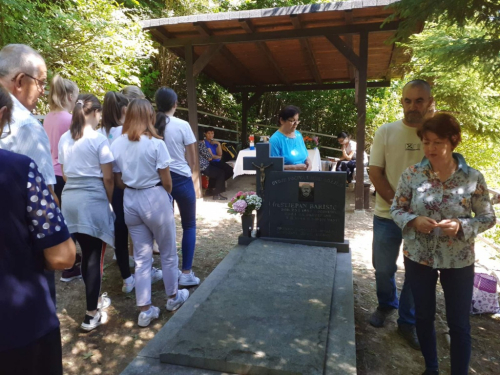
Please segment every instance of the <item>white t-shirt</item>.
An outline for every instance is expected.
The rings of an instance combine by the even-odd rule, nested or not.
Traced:
[[[79,177],[103,177],[101,165],[113,162],[114,158],[106,138],[100,133],[88,127],[85,127],[82,138],[76,141],[72,139],[70,131],[65,132],[61,137],[58,147],[58,159],[60,164],[63,165],[63,172],[68,178]]]
[[[355,141],[351,140],[350,139],[346,147],[346,152],[348,155],[351,151],[355,151],[354,152],[352,160],[356,160],[357,158],[357,144]],[[368,163],[368,157],[366,153],[367,152],[363,152],[363,160],[365,164]]]
[[[105,136],[108,140],[109,144],[111,145],[114,141],[115,140],[122,135],[122,132],[123,126],[117,126],[119,127],[114,127],[110,129],[110,133],[108,134],[106,133],[106,129],[103,127],[97,130],[99,132]]]
[[[163,140],[152,137],[151,139],[146,135],[141,135],[140,141],[130,141],[127,134],[123,134],[115,140],[111,146],[111,150],[116,159],[113,165],[113,173],[122,173],[122,181],[128,186],[137,189],[147,188],[157,185],[161,180],[157,169],[164,169],[168,167],[172,161],[166,146]]]
[[[196,143],[196,139],[188,122],[172,116],[165,129],[164,140],[172,160],[170,167],[171,171],[186,177],[191,177],[192,173],[185,156],[186,150],[185,146]]]
[[[376,132],[371,150],[370,165],[384,168],[385,174],[390,185],[394,191],[396,191],[399,180],[405,169],[412,165],[419,163],[422,159],[424,154],[420,139],[417,134],[417,129],[405,125],[401,119],[395,122],[382,125]],[[391,206],[377,193],[374,215],[393,220],[389,212]]]

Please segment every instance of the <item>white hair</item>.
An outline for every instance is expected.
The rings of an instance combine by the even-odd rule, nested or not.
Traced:
[[[40,66],[40,62],[44,63],[43,57],[36,51],[27,45],[21,44],[10,44],[3,47],[0,51],[0,77],[13,76],[21,72],[32,75],[36,75]]]

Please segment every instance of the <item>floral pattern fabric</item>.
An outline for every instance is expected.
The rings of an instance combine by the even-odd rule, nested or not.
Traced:
[[[199,153],[199,157],[200,171],[203,171],[209,166],[212,155],[208,149],[204,141],[199,141],[201,142],[198,142]]]
[[[437,269],[442,268],[462,268],[473,264],[475,260],[474,245],[474,239],[480,233],[494,226],[496,219],[485,180],[481,173],[467,165],[462,155],[454,153],[453,157],[458,161],[458,169],[445,182],[441,182],[437,175],[433,172],[430,162],[425,157],[422,162],[406,169],[400,179],[391,209],[391,214],[395,222],[403,231],[404,244],[403,251],[404,255],[415,262]],[[462,225],[457,237],[450,237],[443,234],[439,227],[429,234],[417,232],[415,228],[407,227],[407,223],[419,216],[425,216],[433,219],[438,222],[445,219],[458,219]]]

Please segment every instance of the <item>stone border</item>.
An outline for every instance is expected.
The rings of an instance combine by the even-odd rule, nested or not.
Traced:
[[[236,246],[222,261],[181,308],[175,314],[126,368],[120,375],[158,375],[162,374],[179,375],[221,375],[221,372],[192,368],[161,363],[159,357],[165,342],[175,336],[182,326],[187,323],[199,305],[205,301],[231,268],[238,262],[244,252],[245,246]],[[356,374],[356,357],[353,283],[351,253],[337,253],[336,269],[328,339],[325,362],[325,375],[351,375]]]

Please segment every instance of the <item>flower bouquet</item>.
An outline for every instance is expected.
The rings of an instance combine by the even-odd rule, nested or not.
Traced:
[[[246,192],[239,191],[228,203],[229,208],[227,212],[233,214],[247,215],[251,215],[253,210],[259,210],[262,204],[262,200],[254,191],[250,191]]]
[[[304,142],[307,149],[313,149],[318,147],[319,146],[319,142],[318,137],[315,136],[313,137],[306,136],[302,139],[304,139]]]

